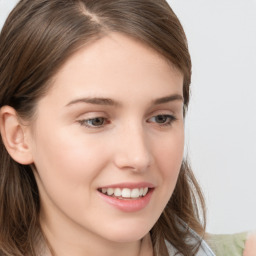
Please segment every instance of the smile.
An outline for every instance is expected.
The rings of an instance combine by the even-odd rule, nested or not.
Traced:
[[[118,198],[119,199],[135,199],[146,196],[149,190],[148,186],[143,188],[135,188],[131,189],[127,188],[100,188],[99,191],[104,194],[109,196]]]
[[[146,182],[141,182],[137,183],[123,183],[108,185],[103,187],[99,187],[97,190],[99,195],[101,199],[109,205],[115,208],[124,212],[135,212],[143,210],[150,203],[151,199],[156,187],[154,184]]]

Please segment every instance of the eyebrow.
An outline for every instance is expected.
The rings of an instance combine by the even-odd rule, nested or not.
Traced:
[[[68,106],[73,105],[77,103],[86,103],[98,105],[116,106],[122,105],[120,103],[111,99],[107,98],[103,98],[93,97],[94,98],[89,97],[87,98],[82,98],[74,100],[70,102],[65,106]]]
[[[87,103],[96,105],[115,106],[121,106],[121,103],[117,101],[113,100],[109,98],[91,97],[87,97],[89,98],[81,98],[73,100],[66,105],[67,106],[73,105],[79,103]],[[178,94],[174,94],[169,96],[159,98],[152,101],[153,106],[154,105],[157,105],[167,103],[173,101],[181,101],[183,102],[184,100],[182,96]]]
[[[179,94],[174,94],[172,95],[160,98],[157,99],[153,101],[153,104],[156,105],[167,103],[173,101],[182,101],[183,103],[184,99],[183,96],[182,96]]]

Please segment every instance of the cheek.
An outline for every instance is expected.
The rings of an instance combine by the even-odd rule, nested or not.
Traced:
[[[47,206],[52,205],[54,210],[56,205],[70,216],[75,216],[81,214],[86,216],[85,209],[88,208],[93,201],[92,198],[94,198],[92,192],[96,187],[95,181],[106,163],[106,159],[102,153],[102,149],[100,142],[96,143],[87,138],[82,138],[70,132],[58,130],[58,133],[49,132],[41,133],[42,136],[38,137],[35,142],[37,147],[34,149],[35,163],[37,170],[36,177],[44,209],[52,209]]]
[[[68,132],[58,129],[58,133],[54,133],[46,130],[45,133],[40,133],[41,137],[36,138],[36,145],[34,153],[35,164],[41,179],[49,186],[72,188],[82,186],[85,184],[91,183],[98,174],[104,165],[105,162],[103,158],[101,145],[90,140],[86,140]],[[101,161],[98,160],[101,155]]]
[[[179,171],[183,159],[184,147],[184,135],[183,131],[179,131],[181,132],[176,133],[173,135],[166,138],[163,144],[159,146],[158,150],[156,150],[156,158],[158,159],[159,169],[162,170],[164,176],[169,177],[176,176]]]
[[[171,196],[176,185],[182,162],[183,158],[184,148],[184,135],[183,130],[178,131],[180,132],[175,133],[164,140],[162,144],[155,148],[155,158],[158,170],[159,170],[162,187],[162,198],[165,198],[167,202]]]

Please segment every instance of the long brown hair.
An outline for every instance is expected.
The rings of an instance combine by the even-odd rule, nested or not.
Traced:
[[[184,76],[183,92],[184,100],[184,115],[189,102],[189,87],[191,79],[191,62],[185,34],[179,20],[165,0],[21,0],[8,17],[0,35],[0,107],[7,105],[12,106],[17,112],[19,116],[27,120],[32,118],[36,111],[37,101],[47,93],[51,79],[67,59],[81,47],[102,37],[109,32],[117,32],[125,34],[139,40],[161,54],[181,71]],[[24,255],[33,256],[37,255],[35,242],[44,238],[39,224],[40,199],[32,168],[15,162],[7,152],[1,138],[0,143],[0,254],[11,256],[20,256]],[[151,230],[151,234],[155,256],[162,256],[167,255],[166,242],[170,242],[182,255],[194,255],[200,242],[194,244],[188,243],[187,238],[191,234],[188,227],[193,229],[203,237],[204,227],[201,220],[205,221],[203,196],[197,183],[188,165],[184,159],[181,167],[179,176],[175,190],[160,218]]]

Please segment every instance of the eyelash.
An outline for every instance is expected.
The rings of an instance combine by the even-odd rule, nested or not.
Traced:
[[[78,122],[81,123],[79,124],[88,128],[102,128],[107,122],[107,118],[101,117],[96,117],[94,118],[86,119],[82,120],[78,120]],[[103,119],[103,122],[105,123],[98,125],[100,126],[91,125],[93,124],[89,124],[87,123],[92,122],[98,119]]]
[[[154,119],[158,117],[159,119],[159,117],[164,118],[164,122],[162,123],[160,123],[154,122],[160,125],[161,126],[168,126],[172,125],[173,122],[177,120],[177,118],[175,116],[167,114],[160,114],[155,116],[154,116],[149,119],[149,120],[153,118],[154,118]]]
[[[78,119],[78,123],[82,126],[84,126],[88,128],[94,128],[98,129],[103,127],[105,125],[110,123],[107,118],[103,117],[96,117],[94,118],[79,120]],[[173,122],[177,120],[177,119],[175,116],[167,114],[160,114],[155,116],[154,116],[148,119],[148,120],[155,119],[160,117],[163,119],[163,123],[159,122],[160,123],[154,122],[157,124],[159,124],[159,126],[168,126],[172,125]],[[98,120],[104,121],[99,125],[93,125],[92,122],[97,120],[100,121]],[[152,123],[152,121],[148,121],[146,122]]]

